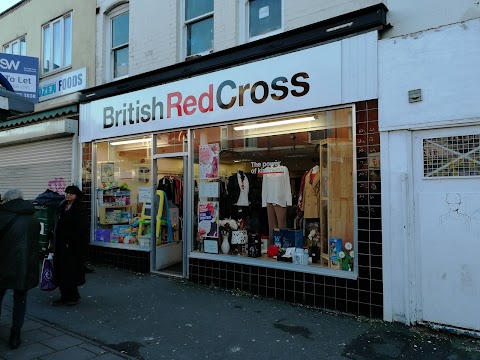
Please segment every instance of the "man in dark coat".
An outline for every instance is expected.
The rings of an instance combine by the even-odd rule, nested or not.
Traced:
[[[89,230],[86,210],[81,201],[83,194],[81,190],[75,186],[67,186],[65,190],[65,201],[62,202],[57,209],[54,220],[53,240],[49,247],[54,253],[54,274],[61,293],[61,298],[53,302],[52,305],[76,305],[80,297],[77,287],[85,284],[85,269],[84,265],[85,257],[89,240]]]
[[[27,291],[39,285],[39,248],[40,224],[35,215],[35,208],[31,202],[23,200],[21,191],[14,189],[10,189],[3,195],[0,207],[0,307],[7,289],[13,289],[13,304],[12,323],[9,344],[12,349],[20,347],[20,332],[23,325],[26,308]]]

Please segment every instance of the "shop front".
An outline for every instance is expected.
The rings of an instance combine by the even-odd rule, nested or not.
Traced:
[[[10,188],[14,188],[20,185],[25,199],[32,200],[47,190],[54,191],[63,194],[65,187],[71,184],[75,178],[79,168],[78,135],[78,122],[75,118],[78,114],[78,105],[70,105],[47,111],[33,113],[16,117],[0,123],[0,156],[2,160],[0,167],[0,189],[2,193]]]
[[[83,186],[90,189],[92,210],[91,254],[93,258],[140,271],[152,271],[187,278],[193,282],[240,290],[264,296],[357,314],[382,317],[380,170],[380,145],[378,133],[377,92],[377,30],[331,42],[308,47],[205,74],[83,103],[80,114],[80,137],[85,165],[91,159],[92,169],[84,172]]]

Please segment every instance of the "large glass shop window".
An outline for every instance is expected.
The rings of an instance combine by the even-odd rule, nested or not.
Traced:
[[[142,204],[151,197],[151,165],[150,161],[151,151],[151,141],[150,137],[115,140],[97,143],[96,152],[97,167],[96,172],[96,223],[94,240],[97,245],[102,245],[135,249],[140,247],[149,248],[149,244],[142,243],[142,238],[137,236],[141,220]]]
[[[248,257],[271,261],[281,261],[287,263],[352,271],[354,267],[355,252],[354,245],[354,210],[352,111],[348,108],[300,115],[271,120],[200,129],[196,129],[194,139],[195,163],[195,188],[194,251],[232,256]]]

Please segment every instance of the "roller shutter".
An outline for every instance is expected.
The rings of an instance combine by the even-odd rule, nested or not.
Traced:
[[[10,188],[19,188],[24,194],[24,198],[30,200],[35,198],[47,189],[63,193],[64,188],[71,184],[72,162],[72,136],[4,147],[0,147],[0,191],[1,193]]]

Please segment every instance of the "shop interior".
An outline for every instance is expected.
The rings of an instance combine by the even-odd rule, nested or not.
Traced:
[[[97,220],[94,239],[95,245],[151,251],[151,232],[155,230],[156,248],[156,270],[173,274],[181,274],[183,265],[183,226],[192,226],[194,237],[190,251],[228,256],[252,258],[351,271],[354,264],[354,201],[352,108],[345,108],[246,123],[223,125],[192,130],[191,135],[194,157],[193,179],[194,183],[192,219],[183,219],[185,159],[181,157],[157,158],[156,194],[152,195],[151,154],[172,154],[188,151],[187,131],[157,134],[157,148],[152,152],[150,136],[96,143],[97,180],[96,208]],[[152,217],[152,200],[159,210],[155,215],[156,229],[151,229]]]

